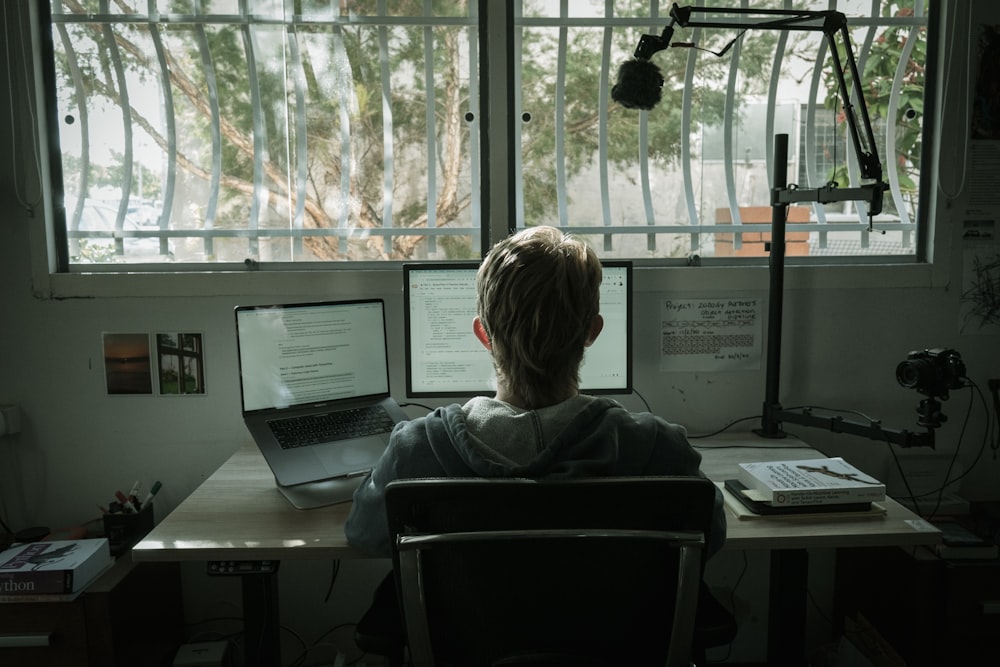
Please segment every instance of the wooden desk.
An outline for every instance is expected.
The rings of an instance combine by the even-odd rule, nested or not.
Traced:
[[[883,517],[829,518],[813,515],[803,515],[780,517],[760,517],[740,521],[729,511],[726,548],[742,550],[755,549],[789,549],[888,546],[910,546],[934,544],[940,540],[940,531],[891,498],[882,503],[887,512]],[[737,464],[742,462],[792,460],[824,457],[822,453],[791,437],[780,440],[768,440],[751,434],[718,435],[709,441],[693,440],[693,444],[703,455],[702,469],[709,478],[717,482],[737,478]]]
[[[351,505],[346,503],[308,510],[296,510],[276,488],[273,475],[256,446],[249,442],[233,454],[225,463],[139,542],[132,549],[133,561],[206,561],[222,572],[228,565],[241,580],[244,614],[244,636],[255,640],[255,651],[246,651],[245,664],[249,667],[280,665],[279,614],[276,570],[281,560],[300,559],[334,559],[363,557],[362,553],[349,546],[343,529]]]
[[[343,529],[350,507],[350,502],[307,510],[294,509],[276,487],[274,477],[256,446],[251,442],[235,452],[227,461],[139,542],[131,550],[135,561],[188,561],[326,559],[365,557],[348,545]]]
[[[365,557],[348,545],[342,529],[351,505],[347,503],[310,510],[297,510],[290,505],[275,487],[273,476],[255,445],[249,444],[238,451],[131,550],[134,561],[242,561],[246,563],[295,559],[332,559]],[[739,520],[729,513],[726,549],[765,549],[771,551],[771,583],[768,663],[772,665],[799,665],[804,661],[808,548],[823,548],[933,544],[939,540],[939,531],[894,501],[887,498],[885,516],[875,518],[837,519],[801,516]],[[823,455],[794,439],[768,440],[749,434],[730,434],[693,442],[703,455],[703,471],[716,482],[735,477],[737,463],[748,461],[804,459]],[[247,572],[242,574],[247,636],[268,636],[273,629],[272,640],[264,640],[258,656],[248,656],[248,665],[277,664],[277,580],[269,572]]]
[[[938,543],[940,531],[889,497],[882,504],[886,510],[885,515],[869,515],[826,517],[820,515],[760,516],[739,520],[732,511],[727,511],[727,534],[726,549],[767,549],[770,553],[770,569],[768,627],[768,665],[805,665],[806,651],[805,643],[808,593],[808,548],[913,546]],[[823,457],[822,453],[790,437],[782,440],[770,440],[747,434],[715,436],[710,442],[693,441],[703,456],[702,469],[708,477],[717,482],[736,478],[738,462],[796,460]],[[725,492],[727,503],[738,503]]]

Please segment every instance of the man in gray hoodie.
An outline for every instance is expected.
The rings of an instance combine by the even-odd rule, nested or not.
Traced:
[[[688,444],[685,429],[650,413],[631,413],[613,400],[579,394],[579,370],[585,351],[602,331],[600,308],[601,265],[590,247],[552,227],[526,228],[494,246],[482,263],[477,276],[477,311],[472,330],[492,356],[498,382],[495,397],[475,397],[463,405],[454,404],[439,408],[424,417],[398,424],[379,463],[357,490],[345,528],[351,545],[373,556],[391,557],[391,542],[385,522],[384,488],[395,479],[446,477],[497,477],[556,478],[669,475],[700,476],[701,455]],[[721,493],[717,489],[713,527],[707,538],[706,555],[716,553],[724,545],[726,526]]]

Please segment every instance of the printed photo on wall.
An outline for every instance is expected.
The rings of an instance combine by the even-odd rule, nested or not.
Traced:
[[[198,395],[205,394],[205,384],[203,338],[201,333],[156,333],[156,339],[159,381],[159,391],[161,395]]]
[[[149,335],[145,333],[103,333],[103,342],[107,394],[152,394],[152,374]]]

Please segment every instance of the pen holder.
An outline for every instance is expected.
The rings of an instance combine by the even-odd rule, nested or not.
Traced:
[[[116,558],[134,545],[152,529],[154,520],[153,506],[150,502],[137,513],[125,513],[105,514],[103,518],[104,522],[105,535],[108,539],[111,555]]]

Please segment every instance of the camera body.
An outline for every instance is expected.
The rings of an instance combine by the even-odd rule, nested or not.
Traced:
[[[896,370],[896,378],[902,386],[915,389],[919,392],[930,397],[948,398],[948,390],[962,387],[966,374],[966,369],[959,353],[955,349],[934,348],[909,352],[905,361],[899,363]]]

